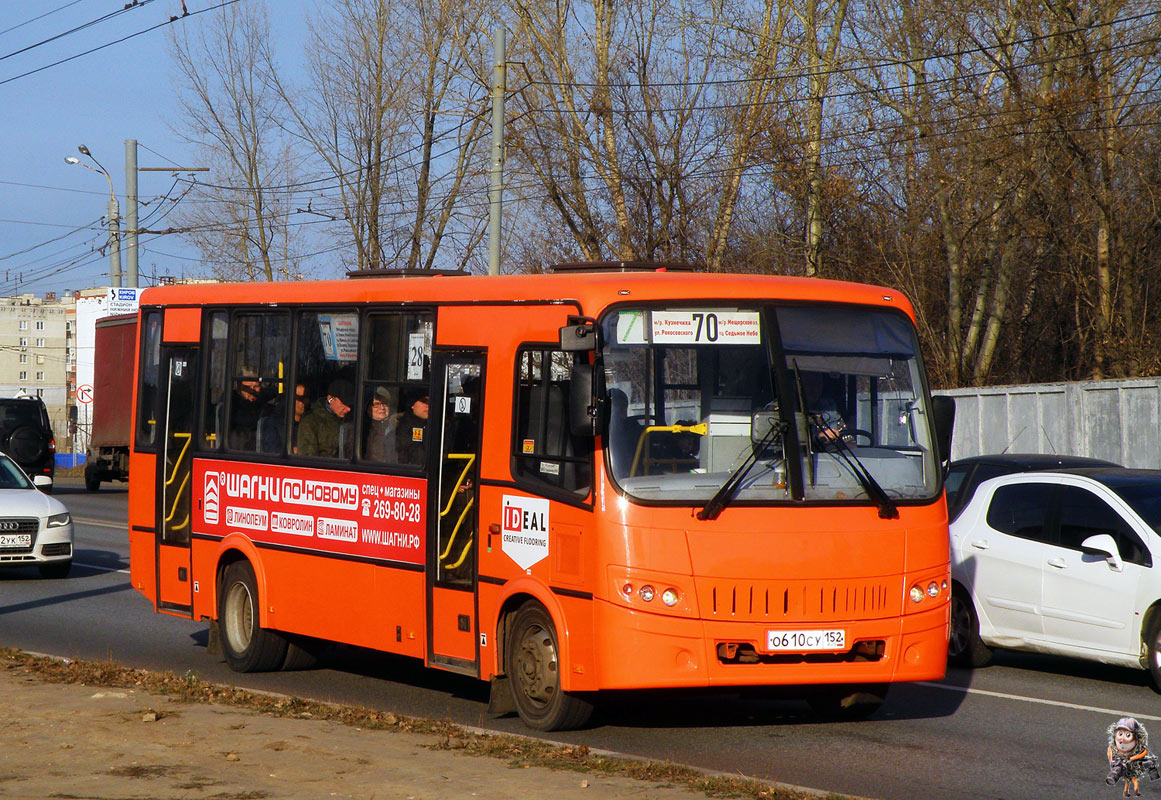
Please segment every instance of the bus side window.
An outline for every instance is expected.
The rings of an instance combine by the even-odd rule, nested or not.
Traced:
[[[426,422],[430,406],[429,389],[433,315],[425,310],[377,310],[368,315],[363,336],[363,386],[361,406],[351,413],[358,418],[361,459],[368,462],[421,466],[426,462]]]
[[[289,321],[284,312],[261,312],[235,315],[231,339],[234,343],[232,368],[229,374],[227,445],[231,451],[258,452],[260,443],[258,435],[259,421],[265,417],[281,415],[284,419],[288,412],[285,404],[286,390],[284,371],[289,339]]]
[[[159,411],[156,407],[159,385],[161,331],[161,312],[153,311],[145,315],[141,335],[140,374],[141,372],[136,442],[138,447],[153,447],[156,439],[156,421]]]
[[[228,335],[228,314],[223,311],[216,311],[208,315],[206,335],[204,345],[206,354],[205,362],[207,371],[206,390],[203,406],[202,450],[219,450],[224,447],[225,435],[224,423],[226,384],[226,366],[228,355],[227,339]]]
[[[571,436],[569,430],[569,384],[572,362],[578,355],[546,348],[520,350],[517,367],[516,420],[513,443],[512,468],[515,477],[533,481],[583,497],[588,495],[591,485],[591,460],[592,442]]]
[[[355,393],[356,367],[359,352],[360,322],[358,313],[352,309],[334,309],[321,311],[303,311],[298,316],[294,370],[295,392],[300,383],[309,399],[309,407],[293,428],[296,452],[305,457],[350,460],[354,454],[354,429],[359,412]]]

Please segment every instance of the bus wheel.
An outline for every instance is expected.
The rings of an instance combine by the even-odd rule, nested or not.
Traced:
[[[253,569],[247,560],[231,563],[225,570],[220,590],[218,609],[220,634],[223,655],[231,668],[239,672],[269,671],[279,669],[284,662],[287,652],[287,641],[281,634],[260,627],[259,594]]]
[[[823,687],[810,694],[807,699],[810,706],[819,716],[832,720],[857,720],[866,718],[876,711],[886,699],[888,684],[870,684],[868,685]]]
[[[506,663],[513,700],[520,718],[532,729],[550,731],[577,728],[586,723],[594,710],[591,702],[578,695],[561,691],[558,639],[551,617],[542,606],[534,602],[528,602],[519,608],[508,628],[506,655]]]

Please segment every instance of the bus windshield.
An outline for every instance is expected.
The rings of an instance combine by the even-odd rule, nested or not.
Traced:
[[[703,506],[729,480],[731,503],[847,502],[928,501],[936,497],[939,481],[928,402],[913,326],[902,312],[851,306],[801,306],[756,304],[734,307],[719,305],[692,307],[671,305],[616,308],[602,319],[604,375],[608,409],[604,431],[610,473],[624,492],[640,500]]]

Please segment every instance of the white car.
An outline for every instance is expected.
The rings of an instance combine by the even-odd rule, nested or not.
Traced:
[[[6,455],[0,453],[0,567],[37,566],[43,578],[65,578],[70,571],[73,555],[73,525],[69,511],[59,500],[40,491],[16,463]]]
[[[1161,471],[1118,468],[1078,468],[1058,471],[1009,474],[982,482],[950,527],[953,587],[949,660],[964,666],[981,666],[989,660],[993,647],[1048,653],[1149,670],[1157,688],[1161,685]]]

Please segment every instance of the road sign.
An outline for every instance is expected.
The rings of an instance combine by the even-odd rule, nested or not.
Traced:
[[[116,315],[137,312],[140,288],[135,287],[123,288],[110,286],[106,308],[109,315]]]
[[[76,397],[78,403],[85,404],[90,404],[93,400],[93,387],[88,384],[82,384],[76,388]]]

